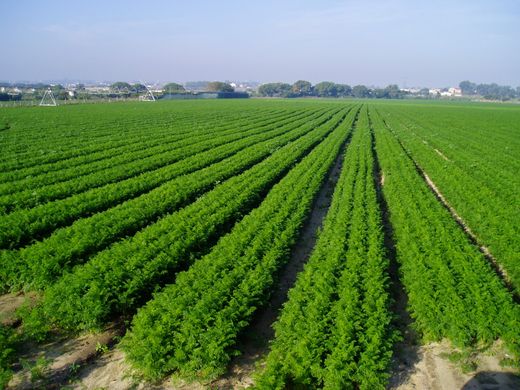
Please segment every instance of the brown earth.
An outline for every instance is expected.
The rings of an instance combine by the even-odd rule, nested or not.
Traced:
[[[393,371],[389,388],[397,390],[466,390],[473,389],[477,390],[492,389],[520,389],[520,378],[514,370],[501,367],[499,363],[504,356],[500,343],[496,343],[486,352],[476,353],[471,356],[471,362],[476,368],[470,372],[463,372],[462,363],[450,362],[446,355],[456,351],[450,347],[447,341],[439,343],[432,343],[416,348],[408,345],[398,353],[397,359],[399,363],[397,368]]]

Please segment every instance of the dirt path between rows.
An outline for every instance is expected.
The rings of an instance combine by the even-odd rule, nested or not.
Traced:
[[[18,319],[16,316],[16,310],[22,306],[30,297],[22,293],[18,293],[16,294],[5,294],[0,296],[0,324],[6,326],[14,326],[18,323]]]
[[[113,324],[99,334],[87,334],[72,338],[67,336],[57,336],[44,343],[27,343],[21,346],[22,348],[20,359],[26,362],[15,374],[9,383],[9,388],[16,389],[49,388],[48,389],[60,388],[73,378],[79,368],[96,358],[99,353],[108,346],[121,331],[121,326]]]
[[[448,161],[450,161],[441,151],[436,148],[434,148],[435,152],[445,160]]]
[[[486,352],[472,355],[472,363],[477,367],[472,372],[464,373],[459,364],[450,362],[446,356],[455,350],[446,341],[439,343],[431,343],[420,347],[412,352],[420,357],[410,368],[403,364],[393,371],[390,381],[389,389],[396,390],[478,390],[520,389],[520,378],[514,370],[501,367],[499,363],[504,354],[498,342]],[[405,360],[408,351],[402,349],[400,359]]]

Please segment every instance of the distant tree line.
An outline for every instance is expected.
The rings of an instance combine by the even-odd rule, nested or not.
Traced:
[[[112,84],[111,83],[110,88],[111,92],[128,97],[135,96],[143,93],[147,91],[147,87],[141,83],[132,84],[125,82],[116,82]]]
[[[515,98],[520,98],[520,86],[516,88],[516,90],[509,86],[502,86],[495,83],[487,84],[477,84],[467,80],[459,83],[459,87],[461,90],[463,95],[470,96],[480,96],[485,99],[492,100],[509,100]]]
[[[405,97],[405,92],[400,90],[397,85],[390,85],[384,88],[369,88],[363,85],[357,85],[353,87],[345,84],[339,84],[332,82],[326,81],[313,85],[309,82],[304,80],[297,80],[294,84],[280,83],[269,83],[261,85],[258,90],[258,95],[266,97],[281,97],[285,98],[304,97],[312,96],[317,97],[328,97],[332,98],[343,97],[366,98],[378,98],[399,99]]]
[[[432,99],[431,89],[425,88],[414,91],[400,89],[397,85],[393,84],[383,88],[370,88],[364,85],[357,85],[353,86],[326,81],[312,85],[309,81],[299,80],[292,84],[279,82],[263,84],[258,89],[256,96],[286,98],[309,97],[338,98],[350,97],[355,98],[383,98],[387,99],[420,98]],[[14,83],[0,82],[0,101],[40,100],[47,89],[51,89],[57,100],[84,100],[114,98],[136,98],[147,91],[146,85],[138,83],[132,84],[125,82],[119,81],[112,84],[105,90],[97,91],[87,90],[83,84],[78,84],[68,90],[59,84],[52,85],[41,83]],[[463,97],[505,101],[513,99],[520,99],[520,87],[501,86],[495,83],[487,84],[477,84],[467,80],[458,83]],[[184,85],[172,82],[165,84],[162,89],[164,94],[189,94],[201,92],[216,92],[226,94],[233,98],[234,88],[229,83],[218,81],[199,81],[197,82],[189,82]],[[447,87],[441,91],[448,91]]]
[[[59,84],[54,85],[39,83],[32,83],[28,84],[20,83],[11,84],[5,83],[0,83],[0,88],[4,88],[5,92],[0,92],[0,101],[11,101],[34,100],[38,100],[42,98],[46,90],[51,89],[56,100],[65,100],[70,98],[70,96],[64,87]]]
[[[163,92],[167,94],[189,93],[189,91],[187,90],[201,92],[222,92],[229,93],[234,92],[234,88],[229,84],[225,82],[215,81],[210,82],[203,82],[197,83],[193,82],[189,85],[193,85],[197,88],[191,89],[187,84],[188,90],[183,86],[181,84],[173,83],[173,82],[165,84],[162,88]]]

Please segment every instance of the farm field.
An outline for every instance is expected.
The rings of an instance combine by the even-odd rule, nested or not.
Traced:
[[[491,379],[504,386],[519,386],[520,338],[520,107],[512,105],[415,101],[325,100],[225,100],[144,102],[0,109],[0,387],[140,388],[300,388],[359,389],[400,388],[478,388]]]

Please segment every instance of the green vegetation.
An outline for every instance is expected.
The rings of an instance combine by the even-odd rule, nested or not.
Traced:
[[[236,341],[238,334],[248,323],[256,308],[264,303],[275,281],[274,275],[283,264],[327,171],[333,162],[349,132],[355,114],[353,110],[347,119],[335,124],[335,130],[272,189],[261,204],[234,227],[230,233],[222,238],[209,254],[194,263],[188,271],[177,276],[176,282],[158,294],[135,316],[131,332],[126,337],[125,344],[128,357],[150,377],[156,378],[174,370],[188,376],[209,377],[222,373],[232,354],[231,348]],[[165,339],[169,340],[167,345],[162,344]]]
[[[38,316],[44,316],[67,328],[90,328],[98,326],[115,314],[134,311],[159,286],[171,280],[173,272],[190,263],[196,252],[201,251],[213,237],[235,221],[238,217],[252,208],[261,198],[263,193],[279,179],[281,175],[309,150],[323,139],[344,116],[344,112],[337,110],[331,119],[298,139],[276,150],[267,158],[246,171],[223,182],[188,206],[163,218],[129,238],[121,241],[98,253],[83,266],[75,268],[72,273],[66,274],[54,285],[47,289]]]
[[[6,386],[10,379],[12,375],[12,371],[9,366],[14,358],[14,353],[15,351],[13,347],[14,342],[15,334],[13,330],[5,326],[0,324],[0,389],[2,389]]]
[[[288,384],[313,388],[354,388],[371,389],[384,388],[396,333],[391,328],[390,298],[388,290],[389,280],[387,272],[389,264],[385,256],[381,226],[381,213],[378,205],[374,177],[374,162],[366,107],[361,114],[345,157],[342,172],[320,235],[311,257],[290,293],[276,326],[276,336],[272,343],[265,370],[259,378],[257,387],[268,389],[284,389]]]
[[[376,137],[376,148],[384,180],[383,193],[388,204],[400,268],[400,275],[408,296],[410,312],[415,321],[415,326],[423,335],[425,340],[439,340],[445,337],[457,345],[464,346],[481,342],[489,343],[501,336],[517,356],[520,351],[520,306],[513,304],[513,299],[482,254],[470,242],[447,210],[440,204],[417,171],[414,163],[375,110],[370,111]]]
[[[515,136],[518,132],[518,110],[506,107],[499,109],[491,116],[488,110],[472,107],[457,107],[457,110],[433,107],[381,105],[378,109],[389,127],[396,135],[421,169],[431,178],[448,202],[458,213],[476,236],[480,244],[487,246],[506,272],[517,294],[520,294],[520,210],[519,176],[520,162],[518,158],[520,143]],[[497,115],[500,119],[497,123]]]
[[[209,189],[219,182],[239,173],[268,155],[272,150],[284,145],[311,130],[318,124],[326,121],[331,116],[320,112],[307,118],[304,121],[293,121],[288,125],[251,137],[247,137],[234,144],[227,144],[203,154],[196,154],[178,164],[168,166],[168,174],[179,172],[175,169],[177,165],[186,172],[182,175],[177,175],[151,191],[104,211],[76,221],[71,226],[53,231],[52,235],[43,241],[22,249],[17,252],[4,252],[3,258],[5,274],[2,278],[11,289],[16,286],[28,285],[32,287],[43,288],[62,272],[64,266],[70,266],[81,262],[82,257],[101,249],[123,236],[136,232],[161,216],[177,209],[193,200],[198,195]],[[110,191],[106,191],[106,195],[98,195],[94,199],[112,200],[119,192],[110,185]],[[235,152],[232,156],[211,165],[215,158],[222,154],[220,148],[226,155]],[[147,177],[141,175],[132,182],[143,185]],[[78,208],[89,203],[84,200],[74,198]],[[196,169],[199,165],[203,168],[191,173],[185,171]],[[68,208],[63,207],[63,213],[65,216]],[[124,183],[120,183],[120,188],[124,188]],[[19,280],[13,279],[16,274]]]
[[[36,300],[18,313],[22,325],[0,325],[0,389],[20,362],[17,349],[19,340],[41,341],[47,332],[59,328],[75,332],[100,329],[113,320],[132,323],[122,341],[129,360],[146,377],[157,379],[173,373],[185,378],[216,378],[243,348],[244,337],[265,308],[286,296],[280,293],[291,251],[308,250],[309,257],[292,286],[276,320],[274,338],[270,342],[264,365],[254,376],[257,388],[385,388],[390,373],[390,364],[399,334],[395,327],[403,313],[395,311],[392,284],[403,285],[413,326],[424,342],[447,339],[462,352],[446,355],[471,371],[476,353],[500,339],[508,357],[505,364],[520,365],[520,229],[519,196],[520,109],[513,105],[416,101],[320,100],[310,99],[270,100],[266,99],[173,101],[0,109],[0,291],[36,291]],[[314,86],[301,79],[293,84],[264,85],[265,92],[274,96],[402,97],[394,85],[378,91],[326,82]],[[332,200],[321,225],[314,221],[317,196],[334,161],[342,161],[341,173],[328,195]],[[299,236],[306,221],[318,237],[313,248]],[[122,91],[139,90],[140,86],[115,85]],[[45,365],[42,360],[33,371],[39,377]],[[107,346],[97,345],[99,355]]]

